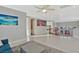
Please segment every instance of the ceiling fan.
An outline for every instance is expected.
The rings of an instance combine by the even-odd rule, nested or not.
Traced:
[[[35,7],[40,10],[38,12],[48,13],[46,12],[51,11],[57,10],[55,8],[51,8],[52,5],[39,5],[41,6],[37,6]],[[61,8],[59,9],[70,7],[72,5],[62,5],[58,7]]]
[[[39,12],[47,13],[48,11],[52,11],[56,9],[52,9],[51,10],[50,5],[42,5],[42,7],[40,7],[36,6],[37,9],[39,9],[38,13]]]

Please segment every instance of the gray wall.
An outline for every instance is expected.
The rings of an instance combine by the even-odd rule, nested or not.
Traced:
[[[19,17],[18,21],[19,25],[17,26],[3,26],[1,27],[0,25],[0,41],[2,37],[3,38],[8,38],[10,42],[24,39],[26,36],[26,13],[15,10],[8,8],[0,6],[0,14],[12,15],[17,16]]]

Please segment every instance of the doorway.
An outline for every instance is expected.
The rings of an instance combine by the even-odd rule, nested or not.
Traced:
[[[31,18],[31,35],[34,35],[34,18]]]

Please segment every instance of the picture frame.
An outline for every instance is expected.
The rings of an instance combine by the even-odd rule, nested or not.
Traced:
[[[8,15],[4,14],[0,14],[0,25],[18,25],[18,16]]]
[[[37,20],[37,26],[46,26],[46,21],[44,20]]]

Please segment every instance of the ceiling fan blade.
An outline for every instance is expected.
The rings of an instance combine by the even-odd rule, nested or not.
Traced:
[[[46,9],[50,6],[48,5],[44,5],[43,8]]]
[[[59,7],[62,8],[70,7],[70,5],[64,5],[62,6]]]
[[[44,5],[41,7],[36,6],[36,8],[41,9],[46,9],[50,6],[48,5]]]
[[[56,9],[46,9],[52,11]]]
[[[45,8],[38,7],[36,6],[37,9],[43,9]]]

